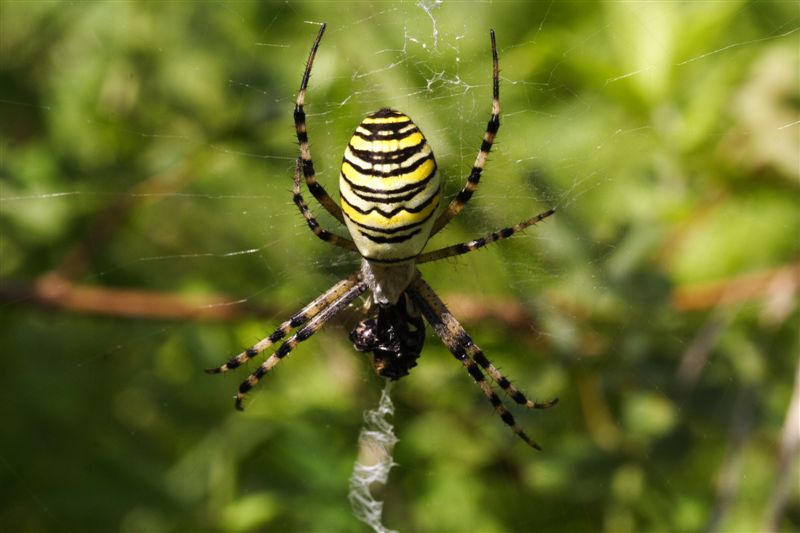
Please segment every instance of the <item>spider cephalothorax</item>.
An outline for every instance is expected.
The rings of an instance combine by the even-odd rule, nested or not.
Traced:
[[[357,351],[371,353],[373,368],[378,375],[395,380],[406,375],[416,364],[425,341],[425,329],[424,322],[415,306],[405,295],[401,295],[398,304],[379,306],[377,318],[371,318],[361,321],[350,334],[350,339]]]
[[[489,153],[500,126],[499,72],[495,34],[491,30],[492,72],[492,102],[491,113],[477,157],[464,186],[440,214],[440,185],[433,153],[421,131],[408,116],[386,107],[365,117],[356,129],[345,151],[340,174],[340,206],[317,181],[311,156],[305,119],[305,95],[314,59],[325,29],[323,23],[312,46],[297,96],[294,117],[300,155],[295,167],[293,199],[313,233],[322,240],[361,255],[361,268],[336,284],[284,322],[270,335],[222,365],[207,371],[220,374],[237,367],[264,352],[296,329],[239,387],[235,405],[240,409],[246,393],[300,343],[315,333],[330,319],[365,292],[377,309],[377,316],[361,321],[349,336],[357,350],[372,353],[374,370],[380,375],[392,379],[403,377],[415,366],[424,344],[425,332],[423,318],[475,381],[503,421],[531,447],[540,448],[516,423],[486,376],[516,403],[529,408],[547,408],[557,404],[557,399],[542,404],[529,400],[491,363],[423,278],[416,265],[470,252],[493,242],[507,238],[553,214],[551,209],[515,225],[491,233],[477,239],[428,252],[422,252],[430,237],[440,231],[461,211],[476,190]],[[320,227],[301,195],[301,181],[303,177],[309,190],[330,215],[347,227],[351,240]]]

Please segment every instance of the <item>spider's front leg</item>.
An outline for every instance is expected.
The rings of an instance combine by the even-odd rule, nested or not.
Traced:
[[[236,406],[240,409],[245,394],[270,370],[298,344],[308,338],[321,328],[326,322],[367,289],[361,278],[360,272],[356,272],[347,278],[343,279],[280,325],[274,332],[251,347],[217,367],[206,369],[207,373],[224,373],[238,367],[266,350],[285,337],[293,328],[301,328],[288,339],[254,372],[240,386],[236,398]]]
[[[481,349],[477,346],[429,285],[418,275],[407,292],[430,324],[438,336],[451,352],[462,364],[480,387],[503,421],[523,440],[535,449],[540,450],[540,446],[517,425],[513,416],[507,409],[500,398],[492,389],[481,369],[485,370],[503,391],[507,393],[515,402],[528,408],[543,409],[552,407],[558,403],[558,398],[543,403],[535,402],[528,399],[486,358]]]
[[[212,374],[223,373],[236,368],[266,350],[284,337],[293,329],[301,326],[316,316],[331,305],[360,281],[360,273],[356,272],[336,284],[301,309],[288,320],[282,323],[275,331],[246,350],[231,358],[225,363],[217,367],[208,368],[204,371]]]
[[[305,341],[320,329],[329,320],[350,304],[353,300],[366,291],[366,284],[362,281],[357,281],[342,294],[323,309],[288,339],[240,385],[235,400],[237,409],[242,410],[242,404],[246,394],[270,371],[301,342]]]

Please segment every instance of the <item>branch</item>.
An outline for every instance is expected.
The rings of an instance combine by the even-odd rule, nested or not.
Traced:
[[[292,313],[286,308],[256,306],[234,298],[221,295],[191,295],[93,286],[74,283],[56,274],[44,276],[31,285],[0,282],[0,302],[26,305],[61,311],[132,318],[186,320],[230,320],[253,316],[272,316]]]
[[[672,296],[672,305],[680,311],[688,311],[714,308],[718,306],[749,300],[767,298],[773,305],[782,303],[791,308],[796,304],[794,298],[787,304],[784,299],[797,293],[800,286],[800,262],[773,269],[710,282],[700,283],[681,286],[674,290]]]
[[[243,299],[221,294],[193,295],[95,286],[76,283],[54,272],[40,278],[32,284],[0,282],[0,302],[6,304],[23,305],[68,312],[142,319],[203,320],[220,321],[259,317],[287,316],[302,306],[275,305],[268,306],[251,303]],[[498,323],[505,327],[530,336],[535,334],[534,319],[521,303],[508,299],[478,299],[462,295],[451,294],[446,298],[451,308],[464,322],[473,324],[488,321]]]

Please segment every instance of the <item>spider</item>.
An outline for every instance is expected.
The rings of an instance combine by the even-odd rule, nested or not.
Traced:
[[[310,151],[304,106],[311,69],[326,26],[322,23],[309,54],[296,100],[294,119],[300,154],[296,162],[293,183],[293,200],[313,233],[324,242],[361,254],[362,262],[360,269],[337,283],[285,321],[271,334],[217,368],[206,369],[210,373],[224,373],[254,358],[283,339],[295,328],[300,328],[287,339],[240,385],[235,398],[235,405],[240,411],[247,393],[300,343],[312,336],[329,320],[366,291],[372,293],[368,303],[377,307],[377,316],[362,320],[349,336],[356,350],[372,354],[372,365],[378,375],[393,380],[403,377],[417,364],[425,339],[424,317],[444,344],[473,378],[504,423],[532,448],[541,449],[519,426],[487,379],[486,375],[518,404],[531,408],[542,409],[554,406],[558,398],[541,404],[528,399],[490,362],[422,276],[417,265],[470,252],[510,236],[552,215],[556,210],[550,209],[513,226],[501,229],[474,240],[423,253],[427,241],[457,216],[475,192],[500,124],[498,57],[494,30],[490,30],[493,92],[491,115],[475,162],[464,186],[437,217],[440,200],[440,182],[433,153],[422,133],[409,117],[395,110],[383,108],[367,116],[357,127],[345,150],[339,181],[341,202],[337,205],[317,180]],[[351,240],[322,228],[301,195],[301,176],[320,205],[348,229]]]

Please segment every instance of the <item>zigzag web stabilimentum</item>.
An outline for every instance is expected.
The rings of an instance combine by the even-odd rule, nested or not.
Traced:
[[[358,455],[353,467],[349,483],[349,498],[354,516],[371,527],[376,533],[393,533],[382,524],[383,502],[376,499],[371,490],[377,486],[386,485],[391,468],[395,465],[392,454],[394,446],[398,440],[394,433],[394,428],[386,418],[394,414],[394,407],[390,396],[392,381],[387,379],[377,407],[364,413],[364,425],[358,438]]]

